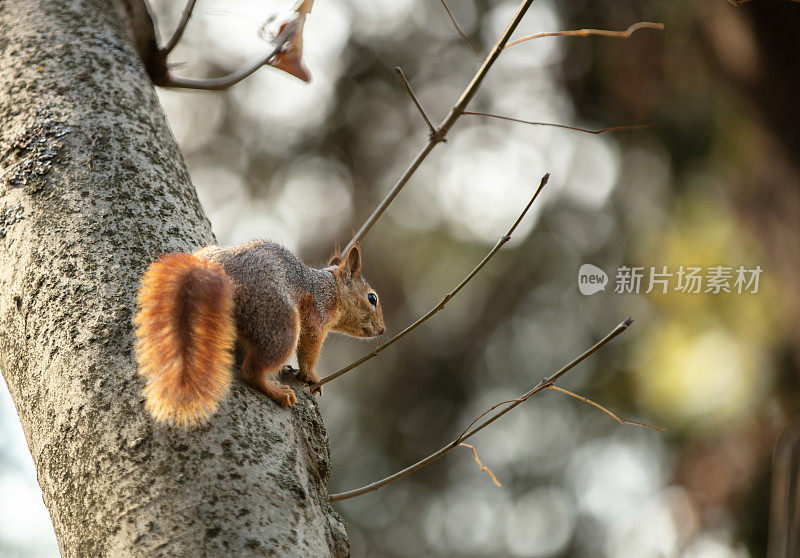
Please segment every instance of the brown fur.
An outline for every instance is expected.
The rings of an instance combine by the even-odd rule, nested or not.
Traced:
[[[151,381],[145,390],[148,408],[157,419],[186,425],[205,420],[215,411],[231,380],[231,347],[235,336],[245,352],[241,378],[285,408],[296,403],[296,396],[290,387],[274,382],[274,378],[296,350],[299,364],[298,378],[310,384],[320,379],[314,370],[323,343],[329,331],[337,331],[358,337],[374,337],[385,330],[379,301],[374,307],[367,298],[374,292],[361,275],[361,251],[356,244],[344,258],[336,255],[325,269],[308,268],[286,248],[270,242],[253,242],[237,247],[208,246],[191,255],[177,254],[166,256],[153,264],[144,275],[139,295],[140,310],[136,317],[140,372]]]
[[[190,254],[169,254],[152,263],[144,275],[138,295],[139,309],[135,317],[139,373],[150,381],[145,389],[146,406],[156,419],[184,426],[202,421],[215,412],[219,401],[227,393],[231,381],[232,351],[235,340],[235,329],[232,315],[233,305],[233,293],[231,284],[220,265],[202,260]]]

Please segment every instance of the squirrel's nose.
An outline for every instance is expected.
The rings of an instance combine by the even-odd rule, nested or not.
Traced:
[[[385,327],[382,327],[379,332],[379,335],[383,334],[385,331]]]

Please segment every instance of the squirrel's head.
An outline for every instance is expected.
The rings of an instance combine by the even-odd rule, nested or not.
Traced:
[[[328,267],[335,279],[340,303],[340,315],[332,329],[356,337],[368,338],[382,334],[385,330],[380,299],[374,290],[361,275],[361,268],[362,264],[360,247],[357,243],[343,256],[337,252],[330,260]]]

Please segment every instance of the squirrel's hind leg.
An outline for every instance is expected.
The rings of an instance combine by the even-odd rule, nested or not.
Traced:
[[[241,336],[246,351],[246,355],[242,367],[242,376],[246,382],[269,397],[284,408],[292,407],[298,399],[291,387],[278,383],[273,379],[290,359],[297,345],[300,327],[298,314],[292,310],[284,321],[289,321],[290,327],[275,328],[266,323],[262,329],[253,332],[254,336],[251,340]]]
[[[247,355],[242,365],[242,375],[245,382],[264,394],[284,408],[288,408],[294,405],[297,400],[296,395],[291,387],[279,383],[270,378],[282,369],[282,363],[276,367],[264,364],[263,360],[259,357],[258,352],[253,346],[247,347]]]

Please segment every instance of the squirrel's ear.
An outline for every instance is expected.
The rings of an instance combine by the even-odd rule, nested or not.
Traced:
[[[340,267],[344,272],[344,277],[348,280],[352,280],[357,278],[361,271],[361,253],[359,244],[355,243],[350,249]]]
[[[342,258],[340,245],[337,243],[335,247],[334,252],[329,261],[328,264],[329,267],[335,266],[339,266],[342,262]]]

